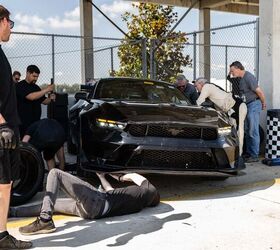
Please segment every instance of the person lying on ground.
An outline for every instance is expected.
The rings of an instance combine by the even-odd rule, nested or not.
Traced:
[[[114,189],[107,180],[104,173],[97,173],[104,191],[97,190],[94,186],[70,174],[57,169],[52,169],[49,173],[47,181],[46,190],[42,205],[34,205],[23,207],[10,207],[10,217],[18,217],[39,216],[35,221],[28,225],[19,228],[19,232],[24,235],[31,235],[55,232],[56,228],[52,219],[53,213],[65,214],[78,216],[85,219],[95,219],[113,216],[117,216],[139,212],[144,208],[158,205],[160,200],[160,196],[156,188],[144,177],[135,173],[130,173],[122,175],[111,174],[109,175],[121,182],[132,182],[136,185],[131,185],[126,187]],[[57,199],[59,187],[71,198],[68,199]]]

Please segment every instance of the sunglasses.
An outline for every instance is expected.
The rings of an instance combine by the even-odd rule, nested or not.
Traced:
[[[15,78],[16,81],[19,81],[21,79],[19,78]]]
[[[6,17],[1,17],[3,18],[0,18],[1,21],[2,19],[6,18],[6,19],[9,23],[9,24],[11,30],[14,26],[14,21],[13,21]]]
[[[8,23],[9,21],[10,29],[13,29],[14,25],[14,21],[13,21],[9,19],[7,19]]]

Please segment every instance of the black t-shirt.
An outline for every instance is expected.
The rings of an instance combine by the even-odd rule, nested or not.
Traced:
[[[31,137],[30,143],[40,150],[42,150],[50,145],[56,145],[61,146],[65,140],[65,134],[64,130],[60,124],[60,123],[55,120],[46,118],[38,121],[34,123],[29,127],[28,128],[25,134],[30,135]]]
[[[15,87],[12,78],[12,74],[10,65],[0,45],[0,112],[3,116],[9,125],[9,126],[14,127],[19,125],[19,120],[17,110],[17,103],[15,91]]]
[[[26,96],[34,92],[40,91],[41,89],[38,85],[34,84],[30,84],[28,83],[24,80],[22,80],[22,81],[16,84],[16,89],[18,105],[18,110],[21,121],[23,127],[26,128],[36,121],[40,120],[41,116],[41,103],[47,98],[44,96],[36,100],[32,100],[32,101],[27,99]]]
[[[118,188],[111,191],[106,192],[107,196],[107,200],[109,203],[109,208],[107,212],[104,216],[115,216],[127,214],[134,213],[141,211],[145,207],[157,205],[159,202],[159,196],[158,192],[154,186],[146,180],[139,186],[134,185],[123,188]]]

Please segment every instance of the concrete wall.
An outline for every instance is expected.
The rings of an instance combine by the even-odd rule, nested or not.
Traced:
[[[259,63],[259,83],[265,94],[266,98],[267,105],[267,109],[280,109],[280,42],[280,0],[270,0],[268,5],[268,0],[260,0],[260,16],[259,53],[260,58]],[[266,118],[267,110],[262,112],[261,117],[261,126],[266,130]]]

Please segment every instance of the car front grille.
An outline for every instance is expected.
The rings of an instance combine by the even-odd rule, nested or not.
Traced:
[[[131,167],[140,166],[144,168],[154,168],[163,169],[167,168],[172,169],[214,169],[215,165],[213,162],[211,153],[203,152],[194,152],[178,151],[156,150],[143,150],[140,154],[134,155],[128,163],[127,167]]]
[[[217,139],[217,130],[214,128],[205,128],[193,127],[187,126],[183,127],[163,125],[153,125],[132,124],[128,126],[128,130],[129,134],[136,137],[142,137],[147,136],[158,137],[181,138],[192,139],[196,139],[213,140]]]

